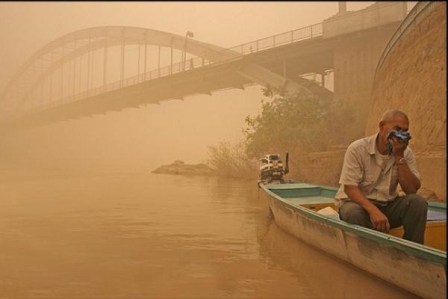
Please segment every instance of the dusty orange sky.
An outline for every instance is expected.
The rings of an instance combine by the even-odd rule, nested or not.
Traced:
[[[160,105],[151,105],[138,109],[127,109],[121,112],[111,112],[105,115],[91,117],[33,130],[16,140],[17,153],[27,152],[37,164],[52,161],[62,167],[88,165],[95,165],[127,169],[147,169],[179,159],[189,162],[200,162],[206,157],[207,147],[221,141],[234,141],[241,139],[245,116],[259,112],[261,95],[260,87],[255,86],[242,90],[229,90],[208,95],[188,97],[183,101],[164,102]],[[91,27],[112,25],[137,26],[183,35],[188,31],[194,32],[194,39],[225,47],[229,47],[318,23],[335,14],[338,9],[338,2],[35,2],[0,2],[0,64],[0,91],[4,88],[9,79],[25,60],[41,47],[64,34]],[[348,2],[347,10],[362,9],[374,2]]]

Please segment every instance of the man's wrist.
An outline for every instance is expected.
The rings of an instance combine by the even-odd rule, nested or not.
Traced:
[[[399,162],[397,161],[404,157],[404,154],[402,153],[396,153],[398,154],[394,154],[394,157],[395,161]]]
[[[396,157],[395,160],[398,165],[401,165],[406,164],[406,161],[404,157]]]

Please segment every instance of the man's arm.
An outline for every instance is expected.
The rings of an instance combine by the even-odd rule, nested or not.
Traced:
[[[402,189],[406,194],[410,194],[415,193],[417,192],[421,185],[421,183],[419,179],[413,174],[406,162],[399,162],[401,158],[396,157],[398,180]]]
[[[344,191],[350,199],[358,204],[365,210],[366,210],[369,215],[370,219],[372,223],[373,229],[383,232],[388,232],[390,228],[389,222],[386,216],[371,202],[365,197],[359,187],[354,185],[344,185]]]
[[[416,193],[420,187],[421,183],[419,179],[411,170],[407,163],[404,159],[404,152],[407,146],[407,141],[401,141],[396,138],[392,138],[391,142],[392,142],[394,156],[397,167],[398,180],[403,191],[408,194]]]

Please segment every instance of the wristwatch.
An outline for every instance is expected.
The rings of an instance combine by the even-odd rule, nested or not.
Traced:
[[[399,159],[397,163],[397,164],[401,165],[402,164],[406,164],[406,159],[403,157]]]

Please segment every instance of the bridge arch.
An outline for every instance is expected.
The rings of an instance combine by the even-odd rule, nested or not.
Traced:
[[[124,47],[133,45],[139,47],[139,56],[140,54],[140,46],[144,45],[146,50],[146,46],[155,46],[169,48],[172,50],[180,50],[201,58],[207,62],[215,62],[239,56],[236,52],[214,45],[192,39],[188,39],[184,36],[146,28],[127,26],[104,26],[84,29],[69,33],[52,41],[37,51],[27,60],[13,77],[5,89],[3,96],[3,105],[8,104],[12,105],[14,100],[18,103],[23,103],[28,94],[53,73],[67,63],[85,55],[88,55],[98,50],[104,49],[103,57],[107,57],[107,49],[116,46],[121,46],[124,52]],[[102,66],[106,69],[106,63]]]
[[[106,26],[89,28],[69,33],[47,44],[31,56],[19,70],[10,82],[0,102],[1,119],[7,122],[21,122],[20,119],[39,119],[44,122],[89,114],[101,113],[112,110],[120,110],[125,107],[134,107],[169,99],[183,99],[184,96],[196,94],[209,94],[213,91],[228,88],[243,88],[254,83],[264,86],[273,86],[287,92],[312,93],[307,80],[286,72],[285,60],[283,63],[283,71],[265,61],[259,64],[255,58],[263,54],[259,52],[303,40],[322,39],[321,24],[313,25],[243,44],[229,49],[187,38],[183,36],[146,28],[125,26]],[[125,78],[124,47],[133,45],[138,47],[138,68],[134,69],[137,75]],[[147,71],[146,50],[147,46],[158,47],[158,65]],[[121,52],[121,67],[115,69],[105,80],[110,67],[107,62],[108,52]],[[161,49],[170,49],[171,60],[162,67],[160,61]],[[182,57],[181,62],[173,64],[173,50],[181,51]],[[140,72],[141,52],[142,44],[144,48],[144,69]],[[132,59],[126,59],[126,69],[133,68]],[[107,82],[119,72],[121,77],[112,82]],[[189,53],[190,57],[187,66],[185,53]],[[120,56],[112,62],[120,62]],[[125,94],[133,98],[124,97]]]

